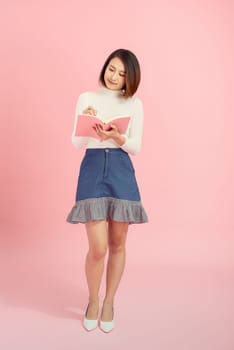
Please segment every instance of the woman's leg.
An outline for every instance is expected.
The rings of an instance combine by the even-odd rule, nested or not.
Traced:
[[[125,246],[127,235],[128,227],[128,223],[120,222],[110,221],[108,226],[109,240],[109,255],[107,267],[106,290],[106,295],[104,300],[101,319],[104,321],[111,321],[113,318],[113,314],[112,310],[114,302],[114,297],[116,292],[124,270],[125,262]]]
[[[89,246],[89,250],[87,254],[85,266],[86,276],[89,292],[89,306],[87,312],[86,319],[98,319],[99,295],[99,290],[103,273],[104,265],[104,261],[107,249],[108,242],[107,221],[93,221],[86,223],[86,228],[88,239]]]

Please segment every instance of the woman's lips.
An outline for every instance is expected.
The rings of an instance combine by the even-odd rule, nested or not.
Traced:
[[[110,84],[115,85],[116,85],[118,84],[113,82],[109,80],[108,80]]]

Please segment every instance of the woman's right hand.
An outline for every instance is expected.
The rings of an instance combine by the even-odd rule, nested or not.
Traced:
[[[97,112],[97,110],[95,110],[92,106],[88,106],[83,112],[83,114],[87,114],[95,116]]]

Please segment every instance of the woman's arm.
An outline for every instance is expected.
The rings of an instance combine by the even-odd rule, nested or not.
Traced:
[[[123,135],[125,138],[125,142],[121,145],[120,146],[123,150],[133,155],[137,154],[140,151],[142,139],[143,129],[144,118],[143,105],[141,100],[137,99],[136,101],[135,99],[134,111],[130,125],[129,136]]]
[[[75,136],[76,127],[78,118],[78,114],[82,113],[82,112],[87,106],[87,93],[83,92],[85,93],[80,94],[77,101],[75,112],[74,124],[73,129],[72,135],[71,137],[72,143],[76,148],[80,148],[87,144],[89,139],[89,137],[77,136]]]

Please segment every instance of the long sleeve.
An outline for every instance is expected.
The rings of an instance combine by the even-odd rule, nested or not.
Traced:
[[[121,146],[122,149],[127,152],[133,155],[137,154],[140,150],[142,141],[143,126],[144,120],[144,115],[142,102],[140,99],[136,99],[135,101],[133,114],[130,126],[130,128],[128,136],[124,135],[126,139],[125,143]]]
[[[85,91],[84,93],[80,94],[77,101],[76,105],[74,123],[73,130],[71,138],[72,139],[72,143],[76,148],[80,148],[84,146],[88,143],[89,139],[89,137],[87,137],[75,136],[76,126],[77,124],[78,114],[82,113],[83,110],[88,107],[87,100]]]

